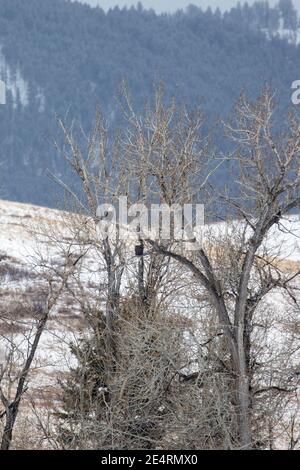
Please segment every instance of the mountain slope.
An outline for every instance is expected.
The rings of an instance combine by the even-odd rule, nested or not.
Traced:
[[[53,140],[58,134],[55,116],[68,117],[69,122],[76,118],[88,130],[94,114],[96,103],[100,102],[112,126],[118,125],[115,94],[121,79],[126,78],[138,107],[142,106],[144,96],[150,96],[154,81],[164,80],[168,96],[175,94],[190,107],[201,101],[208,116],[208,126],[220,115],[227,115],[243,87],[253,97],[264,83],[271,83],[276,90],[281,110],[290,104],[291,83],[298,78],[300,63],[299,47],[279,37],[280,21],[290,16],[286,12],[284,17],[281,9],[266,9],[266,1],[252,7],[237,8],[223,15],[219,12],[192,7],[172,15],[157,15],[152,11],[145,11],[140,7],[121,10],[115,7],[106,14],[100,9],[64,0],[0,0],[0,78],[8,83],[7,104],[0,107],[0,159],[1,163],[0,196],[9,199],[55,206],[58,201],[57,188],[46,175],[47,168],[72,182],[72,178],[53,149]],[[286,27],[293,31],[294,25],[287,22]]]

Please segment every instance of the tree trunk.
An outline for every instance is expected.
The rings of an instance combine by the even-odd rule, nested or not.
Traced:
[[[2,402],[6,404],[6,421],[1,440],[1,450],[9,450],[12,441],[13,431],[19,410],[20,402],[24,393],[26,381],[34,358],[38,347],[41,336],[45,328],[48,318],[50,309],[48,303],[44,310],[37,310],[36,314],[43,312],[43,316],[39,321],[34,339],[23,369],[21,371],[14,400],[9,404],[8,400],[3,395],[2,390],[1,393]]]
[[[250,349],[249,314],[246,308],[246,300],[243,301],[239,302],[238,308],[235,313],[236,317],[235,326],[236,324],[236,336],[237,354],[238,358],[235,372],[236,376],[235,387],[237,413],[238,435],[240,445],[243,450],[252,449],[251,417],[250,408],[251,403],[250,396],[250,380],[249,371]]]
[[[250,343],[246,340],[245,329],[245,323],[241,322],[238,328],[237,337],[237,343],[238,361],[236,365],[236,379],[235,383],[236,399],[237,412],[238,434],[240,444],[242,449],[251,449],[252,447],[251,425],[250,406],[250,383],[248,362],[249,358],[249,349]]]
[[[110,363],[110,372],[113,372],[114,370],[116,356],[115,333],[115,322],[118,317],[119,307],[119,293],[114,291],[114,287],[109,286],[109,289],[107,302],[106,307],[106,324],[107,332],[106,336],[108,357],[108,363]]]
[[[11,443],[12,439],[12,435],[15,422],[18,411],[18,405],[12,407],[7,411],[6,416],[6,421],[5,426],[3,432],[1,443],[1,450],[9,450]]]
[[[246,450],[252,448],[251,430],[250,407],[249,379],[247,375],[243,375],[241,371],[236,381],[236,399],[237,411],[238,433],[241,448]]]

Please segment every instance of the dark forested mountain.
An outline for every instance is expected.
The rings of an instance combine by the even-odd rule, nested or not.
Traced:
[[[113,125],[116,119],[114,94],[122,78],[126,79],[138,106],[142,104],[143,98],[151,92],[154,81],[164,81],[168,95],[175,94],[190,107],[201,101],[210,121],[228,113],[242,87],[254,96],[263,84],[269,83],[276,88],[282,109],[290,103],[291,83],[300,77],[300,47],[297,43],[299,23],[296,12],[290,0],[281,0],[276,8],[271,8],[267,2],[257,2],[252,7],[239,5],[225,14],[209,9],[205,11],[192,6],[174,14],[156,15],[154,11],[145,11],[139,3],[136,8],[124,9],[115,8],[106,13],[102,9],[64,0],[0,0],[0,78],[7,83],[7,104],[0,106],[0,158],[1,164],[0,197],[55,206],[56,200],[55,184],[47,178],[46,169],[65,176],[65,168],[57,157],[52,143],[57,133],[55,114],[78,120],[87,129],[92,119],[96,104],[100,102]]]

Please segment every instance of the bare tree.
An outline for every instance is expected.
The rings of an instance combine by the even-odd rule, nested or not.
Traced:
[[[50,285],[49,292],[45,299],[35,303],[32,309],[27,307],[30,315],[33,316],[36,324],[33,324],[31,331],[23,335],[26,340],[25,356],[24,363],[20,366],[16,357],[24,357],[24,345],[20,345],[18,341],[14,341],[13,337],[6,337],[4,342],[8,343],[5,360],[1,366],[0,383],[0,397],[4,409],[0,414],[0,420],[4,419],[5,421],[1,437],[1,450],[9,450],[12,442],[14,428],[22,399],[28,388],[28,379],[32,368],[33,362],[37,353],[41,337],[46,327],[48,319],[52,309],[56,306],[57,301],[65,283],[65,278],[59,287]],[[24,312],[27,308],[22,306]],[[0,320],[5,321],[3,317]],[[11,372],[16,369],[15,373]]]
[[[196,299],[201,316],[202,336],[194,324],[194,335],[190,333],[190,344],[200,352],[195,370],[191,370],[190,363],[195,357],[186,356],[188,367],[185,373],[181,362],[173,368],[174,378],[186,384],[196,381],[194,408],[197,397],[202,406],[197,408],[200,423],[208,417],[202,410],[212,410],[211,419],[220,424],[212,442],[218,447],[246,449],[263,446],[265,441],[272,442],[272,437],[266,438],[266,425],[261,433],[258,428],[262,397],[268,394],[271,404],[263,423],[270,423],[271,409],[284,413],[287,402],[283,397],[294,397],[298,379],[295,361],[298,350],[294,345],[294,337],[289,338],[289,348],[280,356],[272,355],[264,359],[265,352],[256,338],[260,337],[263,345],[273,326],[268,323],[266,303],[272,293],[283,292],[298,310],[297,290],[298,265],[284,265],[285,251],[294,230],[287,217],[300,203],[299,182],[299,127],[295,116],[289,115],[289,128],[279,136],[273,129],[274,100],[268,89],[253,103],[241,96],[232,122],[223,124],[235,147],[231,154],[217,158],[210,144],[210,137],[203,132],[203,116],[200,110],[191,113],[177,107],[174,101],[167,105],[162,91],[158,90],[152,103],[146,103],[143,114],[136,113],[127,92],[123,96],[122,105],[127,127],[111,142],[99,115],[94,130],[87,138],[86,150],[82,152],[76,143],[76,138],[62,125],[69,153],[63,155],[79,177],[87,207],[68,187],[64,186],[82,210],[80,242],[81,246],[94,246],[105,260],[106,281],[105,312],[103,319],[109,339],[109,357],[114,359],[105,384],[116,384],[120,378],[120,348],[130,338],[118,330],[123,313],[124,299],[129,294],[132,313],[144,322],[153,320],[151,313],[159,311],[160,322],[167,305],[157,307],[164,295],[172,303],[183,286],[189,297]],[[212,222],[222,217],[223,223],[212,223],[202,229],[203,243],[190,251],[188,243],[176,240],[172,229],[168,240],[150,234],[138,232],[138,242],[135,242],[137,262],[129,263],[126,242],[119,236],[112,242],[109,235],[100,242],[92,238],[87,213],[98,223],[96,206],[104,200],[114,203],[120,195],[129,196],[130,201],[144,204],[149,208],[154,202],[161,207],[205,202],[207,218]],[[228,175],[231,179],[230,190],[221,191],[215,184],[212,188],[210,181],[218,166],[226,161],[234,162],[234,172]],[[204,396],[209,397],[217,383],[221,406],[213,407],[204,405]],[[126,405],[123,400],[113,407],[112,394],[107,408],[111,417]],[[209,372],[210,382],[202,386],[203,371]],[[179,270],[176,279],[168,274],[178,266]],[[284,367],[290,360],[289,375],[283,373]],[[290,440],[292,446],[298,440],[294,431]],[[134,372],[145,370],[138,361]],[[181,407],[180,415],[189,414],[188,408]],[[266,374],[266,364],[271,364],[272,373]],[[166,438],[165,432],[150,445]],[[130,380],[122,375],[125,384]],[[199,389],[205,390],[205,394],[199,394]],[[117,427],[111,426],[112,435]],[[114,445],[121,445],[118,438]],[[276,305],[271,312],[276,314]]]
[[[217,244],[212,250],[211,239],[194,253],[180,252],[176,248],[167,249],[156,240],[148,240],[153,249],[176,260],[189,270],[208,294],[217,315],[220,327],[224,331],[230,355],[230,368],[234,384],[234,398],[238,423],[238,435],[241,448],[251,448],[255,441],[251,432],[251,412],[254,398],[251,396],[250,359],[252,321],[254,313],[263,298],[273,290],[279,288],[283,289],[291,294],[294,282],[299,273],[298,269],[289,274],[285,272],[273,261],[283,256],[282,247],[271,247],[266,243],[273,227],[284,226],[284,217],[299,205],[300,200],[299,153],[299,126],[296,117],[290,115],[287,132],[277,135],[273,130],[274,100],[271,92],[267,90],[253,103],[249,102],[246,97],[242,96],[236,108],[235,118],[232,123],[225,123],[226,132],[236,145],[236,149],[228,158],[235,163],[237,170],[233,179],[235,195],[228,193],[216,195],[217,202],[228,208],[232,218],[237,217],[237,222],[232,224],[232,230],[222,248],[228,262],[222,270],[223,259],[216,257],[216,247],[222,245],[222,237],[214,237],[212,242]],[[166,193],[162,183],[171,175],[167,166],[155,176],[162,196]],[[162,162],[168,161],[165,147],[160,145],[156,152]],[[180,160],[172,147],[172,140],[169,139],[167,149]],[[155,108],[152,114],[157,119],[152,122],[159,122],[159,114]],[[158,124],[153,131],[161,134]],[[177,184],[180,188],[184,187],[185,177],[182,184]],[[149,148],[152,142],[147,138]]]

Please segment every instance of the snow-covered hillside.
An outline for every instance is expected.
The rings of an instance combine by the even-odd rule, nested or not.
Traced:
[[[73,234],[68,227],[67,212],[32,205],[0,200],[0,276],[1,280],[0,311],[0,362],[4,356],[12,334],[22,342],[24,331],[32,329],[32,318],[21,310],[27,311],[31,304],[44,301],[49,287],[49,278],[55,279],[58,272],[68,269],[68,260],[75,256],[77,248],[72,242]],[[37,383],[39,388],[47,383],[51,391],[57,383],[57,379],[63,371],[70,366],[69,345],[71,341],[77,341],[79,336],[87,327],[79,305],[71,294],[65,292],[51,313],[46,332],[42,335],[37,362],[38,366]],[[70,276],[69,287],[73,292],[80,288],[80,283],[84,284],[91,301],[99,295],[99,286],[103,280],[101,273],[101,266],[102,260],[91,250],[86,255],[80,266],[80,272]],[[129,258],[133,258],[133,246],[128,253]]]
[[[64,246],[72,247],[72,254],[76,253],[76,246],[72,244],[72,235],[66,222],[67,214],[61,211],[30,205],[0,200],[0,276],[1,280],[0,311],[0,363],[7,353],[11,338],[21,349],[27,345],[24,339],[32,327],[34,320],[28,312],[27,306],[44,300],[47,289],[47,271],[42,266],[52,267],[54,271],[63,267],[66,260],[62,254]],[[47,327],[42,337],[34,367],[30,375],[29,390],[26,396],[28,405],[33,398],[35,406],[50,408],[58,401],[58,379],[63,378],[73,362],[69,349],[70,342],[76,342],[86,330],[87,326],[79,304],[66,292],[51,315]],[[261,341],[265,341],[268,347],[263,354],[265,359],[279,360],[288,346],[286,332],[297,323],[297,314],[293,313],[286,298],[279,290],[266,298],[263,308],[264,313],[273,324],[267,335],[262,336],[259,329],[253,333],[254,342],[259,350]],[[291,215],[273,229],[267,242],[267,250],[280,251],[282,257],[279,261],[283,264],[285,270],[299,268],[300,258],[300,215]],[[70,287],[74,290],[83,284],[91,302],[95,296],[99,300],[99,286],[101,282],[101,263],[95,252],[89,252],[82,263],[80,269],[80,278],[70,278]],[[203,228],[203,239],[204,245],[211,236],[215,240],[236,236],[239,226],[236,221],[231,224],[217,223]],[[199,311],[199,305],[182,290],[177,295],[175,300],[178,313],[193,319],[205,313]],[[134,252],[128,249],[129,267],[125,276],[125,286],[130,283],[130,272],[135,261]],[[294,402],[290,407],[293,412]],[[97,305],[101,308],[101,301]]]
[[[36,320],[30,316],[30,306],[44,301],[48,289],[47,280],[42,268],[43,260],[52,263],[55,267],[57,253],[55,247],[49,248],[44,239],[45,227],[48,232],[54,227],[55,232],[58,228],[63,216],[62,212],[46,208],[0,200],[0,270],[1,284],[0,307],[0,362],[2,362],[9,349],[11,339],[22,348],[26,348],[25,334],[29,334]],[[78,308],[71,299],[65,296],[57,306],[50,316],[47,328],[41,339],[39,350],[30,379],[30,388],[37,401],[43,403],[47,400],[53,401],[55,397],[55,389],[57,385],[57,380],[69,365],[68,345],[85,326]],[[68,304],[68,310],[64,307]]]
[[[11,92],[14,106],[16,108],[18,99],[22,106],[28,106],[28,83],[24,79],[19,68],[14,74],[11,69],[7,63],[0,45],[0,78],[5,82],[7,90]]]
[[[270,39],[277,37],[281,39],[286,40],[289,44],[298,45],[300,44],[300,27],[295,30],[289,29],[282,26],[276,30],[271,31],[263,28],[262,31],[266,36],[269,40]]]
[[[0,44],[0,79],[4,82],[6,86],[6,90],[11,93],[13,105],[14,109],[20,104],[24,107],[28,106],[29,102],[29,83],[24,78],[21,69],[12,70],[12,69],[7,62],[3,52],[3,49]],[[45,96],[41,89],[39,86],[36,90],[34,98],[38,106],[39,112],[45,112],[45,105],[46,101]]]

